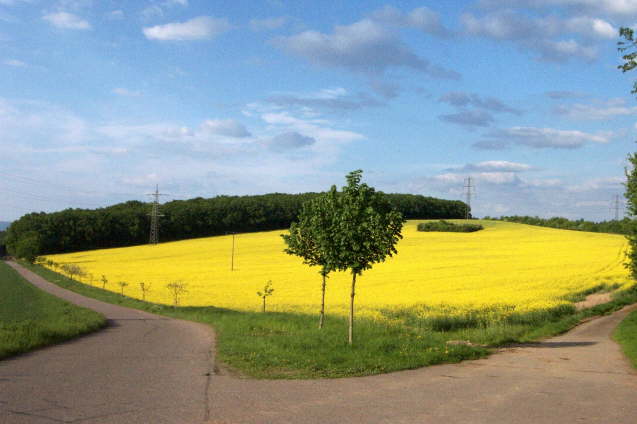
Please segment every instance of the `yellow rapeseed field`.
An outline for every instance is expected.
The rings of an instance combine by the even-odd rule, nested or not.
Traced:
[[[398,254],[363,274],[358,281],[356,304],[360,313],[375,316],[382,309],[426,305],[429,311],[446,312],[491,309],[523,312],[547,308],[566,303],[565,296],[605,283],[626,286],[633,284],[622,264],[627,244],[623,236],[552,229],[503,222],[483,221],[484,230],[472,233],[423,233],[416,230],[417,221],[408,221],[403,228],[404,239],[398,244]],[[284,244],[281,230],[237,235],[234,263],[235,271],[231,271],[232,236],[221,236],[142,246],[53,255],[46,258],[61,264],[74,263],[93,276],[82,280],[97,286],[102,275],[108,279],[107,289],[120,292],[119,281],[129,282],[124,294],[141,299],[140,281],[152,284],[146,300],[171,305],[172,299],[166,287],[169,282],[182,281],[189,291],[183,296],[182,305],[210,305],[241,310],[259,310],[260,300],[256,294],[271,279],[275,291],[268,301],[268,310],[307,312],[316,312],[319,304],[321,279],[317,269],[303,265],[300,258],[283,253]],[[328,313],[346,314],[349,299],[350,275],[345,273],[332,273],[328,281],[326,303]]]

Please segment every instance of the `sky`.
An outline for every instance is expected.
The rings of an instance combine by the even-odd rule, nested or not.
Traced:
[[[134,199],[147,201],[157,185],[165,200],[215,196],[318,191],[344,185],[347,172],[362,168],[364,181],[379,190],[465,200],[465,181],[470,176],[475,194],[471,200],[474,216],[531,215],[606,220],[614,217],[614,197],[622,196],[627,155],[637,149],[637,99],[630,92],[637,73],[621,73],[618,28],[637,23],[637,0],[561,0],[379,1],[237,0],[230,2],[195,0],[118,1],[114,0],[0,0],[0,221],[12,221],[31,211],[54,211],[71,207],[94,208]]]

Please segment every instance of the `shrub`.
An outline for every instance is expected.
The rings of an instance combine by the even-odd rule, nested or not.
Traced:
[[[483,226],[479,224],[472,224],[466,223],[460,224],[456,224],[443,220],[433,222],[419,223],[417,227],[418,231],[429,232],[473,232],[478,231],[483,229]]]

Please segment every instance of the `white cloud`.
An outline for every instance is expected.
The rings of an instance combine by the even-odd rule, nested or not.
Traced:
[[[583,45],[573,39],[561,40],[556,41],[550,40],[545,40],[539,44],[539,49],[541,54],[540,58],[543,60],[555,62],[561,62],[566,61],[570,58],[574,57],[578,57],[585,60],[590,61],[594,60],[597,56],[597,49],[593,47]]]
[[[573,11],[580,13],[585,12],[593,12],[607,15],[622,16],[637,16],[637,0],[507,0],[506,7],[513,7],[518,6],[532,8],[544,8],[549,9],[556,6],[568,8]],[[503,0],[480,0],[482,6],[499,8],[503,7]]]
[[[278,37],[273,43],[285,50],[318,65],[338,67],[370,75],[376,75],[383,74],[387,69],[399,67],[414,69],[436,78],[451,79],[459,79],[459,73],[429,63],[426,59],[419,57],[389,31],[379,23],[371,19],[364,19],[350,25],[344,26],[336,26],[332,34],[326,34],[316,31],[306,31],[299,34],[287,37]]]
[[[462,109],[454,113],[439,115],[439,119],[454,124],[462,126],[467,128],[486,127],[490,125],[494,122],[493,116],[488,112],[484,110],[466,110]]]
[[[465,31],[468,35],[478,36],[503,41],[509,41],[516,44],[524,51],[530,50],[536,52],[541,60],[553,62],[565,62],[575,57],[589,61],[594,60],[597,56],[597,48],[586,39],[602,38],[607,39],[615,36],[610,34],[615,31],[611,24],[601,19],[581,16],[567,19],[563,19],[556,16],[529,17],[527,14],[519,13],[508,8],[478,17],[469,13],[462,14],[460,21]],[[584,42],[573,37],[583,38]]]
[[[528,171],[533,169],[530,165],[521,163],[507,161],[495,160],[489,161],[484,161],[476,163],[468,164],[458,169],[462,171],[470,171],[493,172],[519,172]]]
[[[211,39],[218,35],[231,29],[232,25],[224,18],[215,18],[208,16],[200,16],[184,22],[177,22],[143,28],[143,32],[146,38],[153,40],[168,41],[185,41]]]
[[[350,142],[365,138],[360,134],[343,129],[333,122],[317,118],[305,119],[286,111],[264,117],[255,114],[252,135],[237,138],[245,128],[238,122],[228,119],[209,119],[191,126],[178,122],[138,122],[134,121],[108,122],[91,121],[65,109],[45,102],[9,101],[0,98],[0,156],[25,175],[45,181],[55,180],[59,184],[74,188],[76,181],[82,181],[83,189],[95,196],[93,207],[142,197],[152,183],[160,182],[162,190],[185,197],[210,196],[217,194],[256,194],[261,193],[319,191],[342,179],[341,170],[336,175],[331,168],[342,156],[344,147]],[[18,204],[21,212],[87,206],[86,198],[74,192],[71,202],[58,201],[46,208],[31,201]],[[320,92],[327,97],[339,95],[339,89]],[[44,157],[50,162],[46,169],[41,166]],[[109,189],[120,194],[108,195]]]
[[[248,132],[244,125],[232,119],[210,119],[203,122],[200,129],[211,133],[234,138],[243,138],[251,136],[250,132]]]
[[[593,35],[601,38],[612,39],[616,38],[618,35],[618,30],[611,25],[610,23],[602,19],[579,16],[565,20],[565,28],[585,35]]]
[[[487,110],[494,112],[505,112],[517,115],[523,113],[518,109],[507,105],[502,101],[494,97],[484,97],[477,94],[458,91],[446,93],[439,98],[439,102],[447,103],[456,107],[465,107],[469,106]]]
[[[3,64],[8,66],[19,67],[27,67],[27,65],[25,62],[15,59],[8,59],[3,61]]]
[[[603,178],[597,178],[589,179],[580,184],[576,184],[572,185],[566,187],[566,190],[572,192],[585,192],[589,191],[600,190],[600,189],[610,191],[619,189],[623,189],[623,183],[625,182],[625,178],[619,177],[607,177]]]
[[[611,100],[604,102],[600,105],[582,104],[557,105],[554,110],[558,114],[572,119],[585,120],[606,120],[618,116],[625,116],[637,114],[637,107],[627,107],[623,99],[611,99]]]
[[[279,128],[283,128],[303,134],[322,142],[332,142],[345,143],[365,139],[363,135],[355,132],[343,130],[333,129],[328,121],[317,119],[303,119],[297,118],[284,111],[285,112],[265,113],[260,116],[265,122]]]
[[[45,102],[26,101],[22,102],[10,102],[0,98],[0,126],[4,147],[33,148],[39,149],[53,145],[57,148],[64,146],[80,144],[86,140],[88,133],[88,128],[86,122],[71,112]]]
[[[369,107],[374,107],[383,104],[373,97],[363,93],[356,94],[352,94],[342,87],[321,89],[317,92],[305,93],[276,93],[269,96],[266,100],[270,104],[285,108],[296,107],[305,108],[306,111],[313,111],[314,108],[330,110],[340,112],[351,110],[357,110]]]
[[[265,143],[272,151],[282,152],[299,149],[301,148],[310,146],[317,142],[314,138],[303,135],[297,132],[292,131],[290,132],[286,132],[273,137]]]
[[[505,148],[512,144],[522,145],[534,148],[545,148],[572,149],[581,147],[587,143],[608,143],[612,137],[612,133],[599,133],[593,134],[584,132],[577,130],[563,130],[551,128],[519,127],[510,127],[512,128],[494,130],[488,133],[485,139],[474,144],[474,147],[489,150]]]
[[[88,30],[92,28],[89,22],[85,20],[74,14],[66,12],[55,12],[43,16],[43,19],[47,21],[52,25],[58,28],[65,29],[84,30]]]
[[[287,23],[289,19],[284,16],[280,17],[276,17],[260,19],[251,19],[249,23],[250,28],[254,31],[264,31],[277,29],[283,26]]]
[[[404,13],[400,10],[392,6],[388,5],[376,11],[371,15],[373,19],[380,22],[399,26],[415,28],[427,33],[440,36],[447,37],[451,34],[442,24],[438,13],[424,6],[414,9],[408,13]]]
[[[586,93],[564,90],[560,90],[556,91],[551,91],[545,92],[546,96],[554,100],[573,99],[581,98],[586,97]]]
[[[152,3],[143,9],[141,13],[142,17],[146,19],[151,19],[156,17],[160,17],[164,16],[167,10],[175,6],[180,6],[184,7],[188,6],[188,0],[164,0],[164,1]]]
[[[497,184],[495,185],[516,183],[520,180],[515,172],[473,172],[469,173],[445,173],[434,176],[432,180],[446,184],[458,185],[464,183],[468,175],[471,176],[476,183],[482,183]]]

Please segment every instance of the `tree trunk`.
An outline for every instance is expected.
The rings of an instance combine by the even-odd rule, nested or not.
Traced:
[[[349,321],[349,326],[348,341],[351,346],[353,343],[353,338],[354,316],[354,305],[355,291],[356,277],[356,273],[353,273],[352,283],[351,288],[350,308]]]
[[[325,300],[326,280],[326,276],[323,272],[322,277],[322,296],[320,314],[319,325],[319,329],[322,329],[324,324],[324,310]]]
[[[263,296],[263,300],[262,311],[264,314],[266,311],[266,298],[267,297]]]

